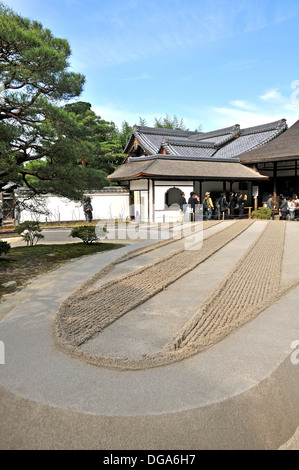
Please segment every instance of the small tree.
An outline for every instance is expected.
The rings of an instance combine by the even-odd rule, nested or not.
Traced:
[[[91,244],[101,238],[101,237],[98,230],[96,232],[96,227],[92,225],[88,226],[82,225],[83,226],[74,227],[71,232],[69,236],[75,238],[79,238],[86,244]],[[103,235],[108,232],[105,226],[104,228],[103,226],[102,231]]]
[[[44,234],[43,236],[41,232],[43,230],[41,229],[38,221],[25,221],[15,228],[15,231],[21,235],[23,239],[27,244],[27,246],[32,246],[36,244],[40,239],[44,238]]]
[[[8,242],[4,241],[0,241],[0,257],[3,254],[7,254],[10,249],[11,249],[11,245]]]

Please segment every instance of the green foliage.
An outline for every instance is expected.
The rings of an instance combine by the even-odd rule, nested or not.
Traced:
[[[271,219],[272,214],[272,210],[270,208],[264,207],[259,207],[257,210],[252,212],[252,218],[261,219]]]
[[[82,226],[74,227],[71,231],[71,232],[69,236],[75,238],[79,238],[86,244],[91,244],[95,241],[97,241],[100,237],[94,225],[80,225]],[[108,231],[107,230],[104,226],[102,229],[103,233]]]
[[[132,126],[129,125],[127,121],[123,121],[122,124],[121,128],[119,132],[119,138],[123,149],[125,148],[130,138],[133,131],[133,130]]]
[[[187,129],[183,119],[179,120],[174,114],[173,118],[166,114],[166,117],[162,118],[156,118],[155,116],[155,127],[160,128],[165,128],[179,130],[183,130],[185,131],[190,129]]]
[[[7,254],[11,248],[11,246],[8,242],[4,241],[0,241],[0,257],[3,254]]]
[[[42,229],[41,229],[38,221],[26,221],[15,227],[15,231],[22,236],[23,240],[27,243],[27,246],[32,246],[36,244],[40,239],[44,238],[44,235],[42,235]]]
[[[88,172],[82,172],[78,165],[81,149],[80,142],[84,133],[81,125],[67,112],[56,105],[59,100],[68,100],[76,97],[81,93],[85,79],[83,75],[68,71],[70,51],[70,46],[65,39],[55,38],[48,29],[44,29],[40,23],[21,17],[0,3],[0,82],[3,88],[0,115],[0,172],[1,184],[11,181],[27,186],[35,194],[50,192],[77,200],[81,200],[83,192],[87,189],[90,178]]]
[[[85,171],[89,176],[89,184],[88,189],[101,189],[104,184],[108,185],[110,184],[106,177],[114,171],[116,166],[122,163],[126,156],[123,152],[123,146],[120,138],[120,134],[114,123],[106,121],[92,111],[90,103],[82,102],[67,104],[64,108],[72,117],[81,128],[82,132],[82,138],[80,142],[80,155],[78,161],[86,169]],[[93,171],[97,172],[93,178],[92,175]]]

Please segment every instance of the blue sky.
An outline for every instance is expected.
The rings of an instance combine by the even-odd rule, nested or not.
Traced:
[[[236,124],[247,127],[286,118],[290,126],[299,118],[299,0],[291,0],[151,0],[1,0],[8,6],[23,16],[38,20],[56,36],[67,39],[71,47],[72,53],[70,61],[72,70],[82,73],[86,76],[85,88],[79,99],[92,103],[92,109],[104,119],[114,121],[119,127],[125,119],[130,125],[138,124],[140,115],[151,127],[155,117],[176,116],[183,119],[190,131],[200,127],[203,132]]]

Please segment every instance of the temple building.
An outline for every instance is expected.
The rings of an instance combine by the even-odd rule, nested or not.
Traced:
[[[129,188],[133,215],[143,221],[160,221],[178,219],[178,212],[175,205],[181,192],[185,193],[187,200],[191,191],[197,192],[202,202],[206,191],[210,191],[213,200],[222,192],[241,192],[247,195],[247,213],[267,200],[269,193],[288,192],[299,191],[297,172],[297,161],[299,153],[299,121],[289,129],[285,119],[274,122],[244,129],[237,124],[230,127],[209,132],[196,132],[140,126],[134,126],[133,131],[124,151],[127,155],[126,161],[107,178],[112,182],[116,182]]]
[[[268,179],[259,182],[259,200],[260,204],[265,201],[269,193],[273,194],[275,200],[281,193],[285,196],[291,196],[296,193],[299,197],[299,167],[298,163],[299,155],[299,120],[287,130],[265,145],[240,154],[238,157],[241,163],[246,166],[256,170],[263,175],[268,176]]]

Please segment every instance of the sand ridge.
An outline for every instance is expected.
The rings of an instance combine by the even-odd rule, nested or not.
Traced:
[[[137,271],[121,277],[113,282],[84,294],[82,289],[77,291],[62,304],[56,315],[54,325],[54,335],[57,345],[61,348],[78,356],[84,357],[88,362],[98,363],[102,364],[107,362],[106,358],[100,358],[79,350],[79,346],[95,336],[107,326],[132,309],[144,302],[195,267],[239,235],[255,221],[249,220],[240,220],[205,239],[202,247],[198,250],[181,250],[164,258],[150,266],[144,267]],[[112,360],[108,359],[109,365]]]

